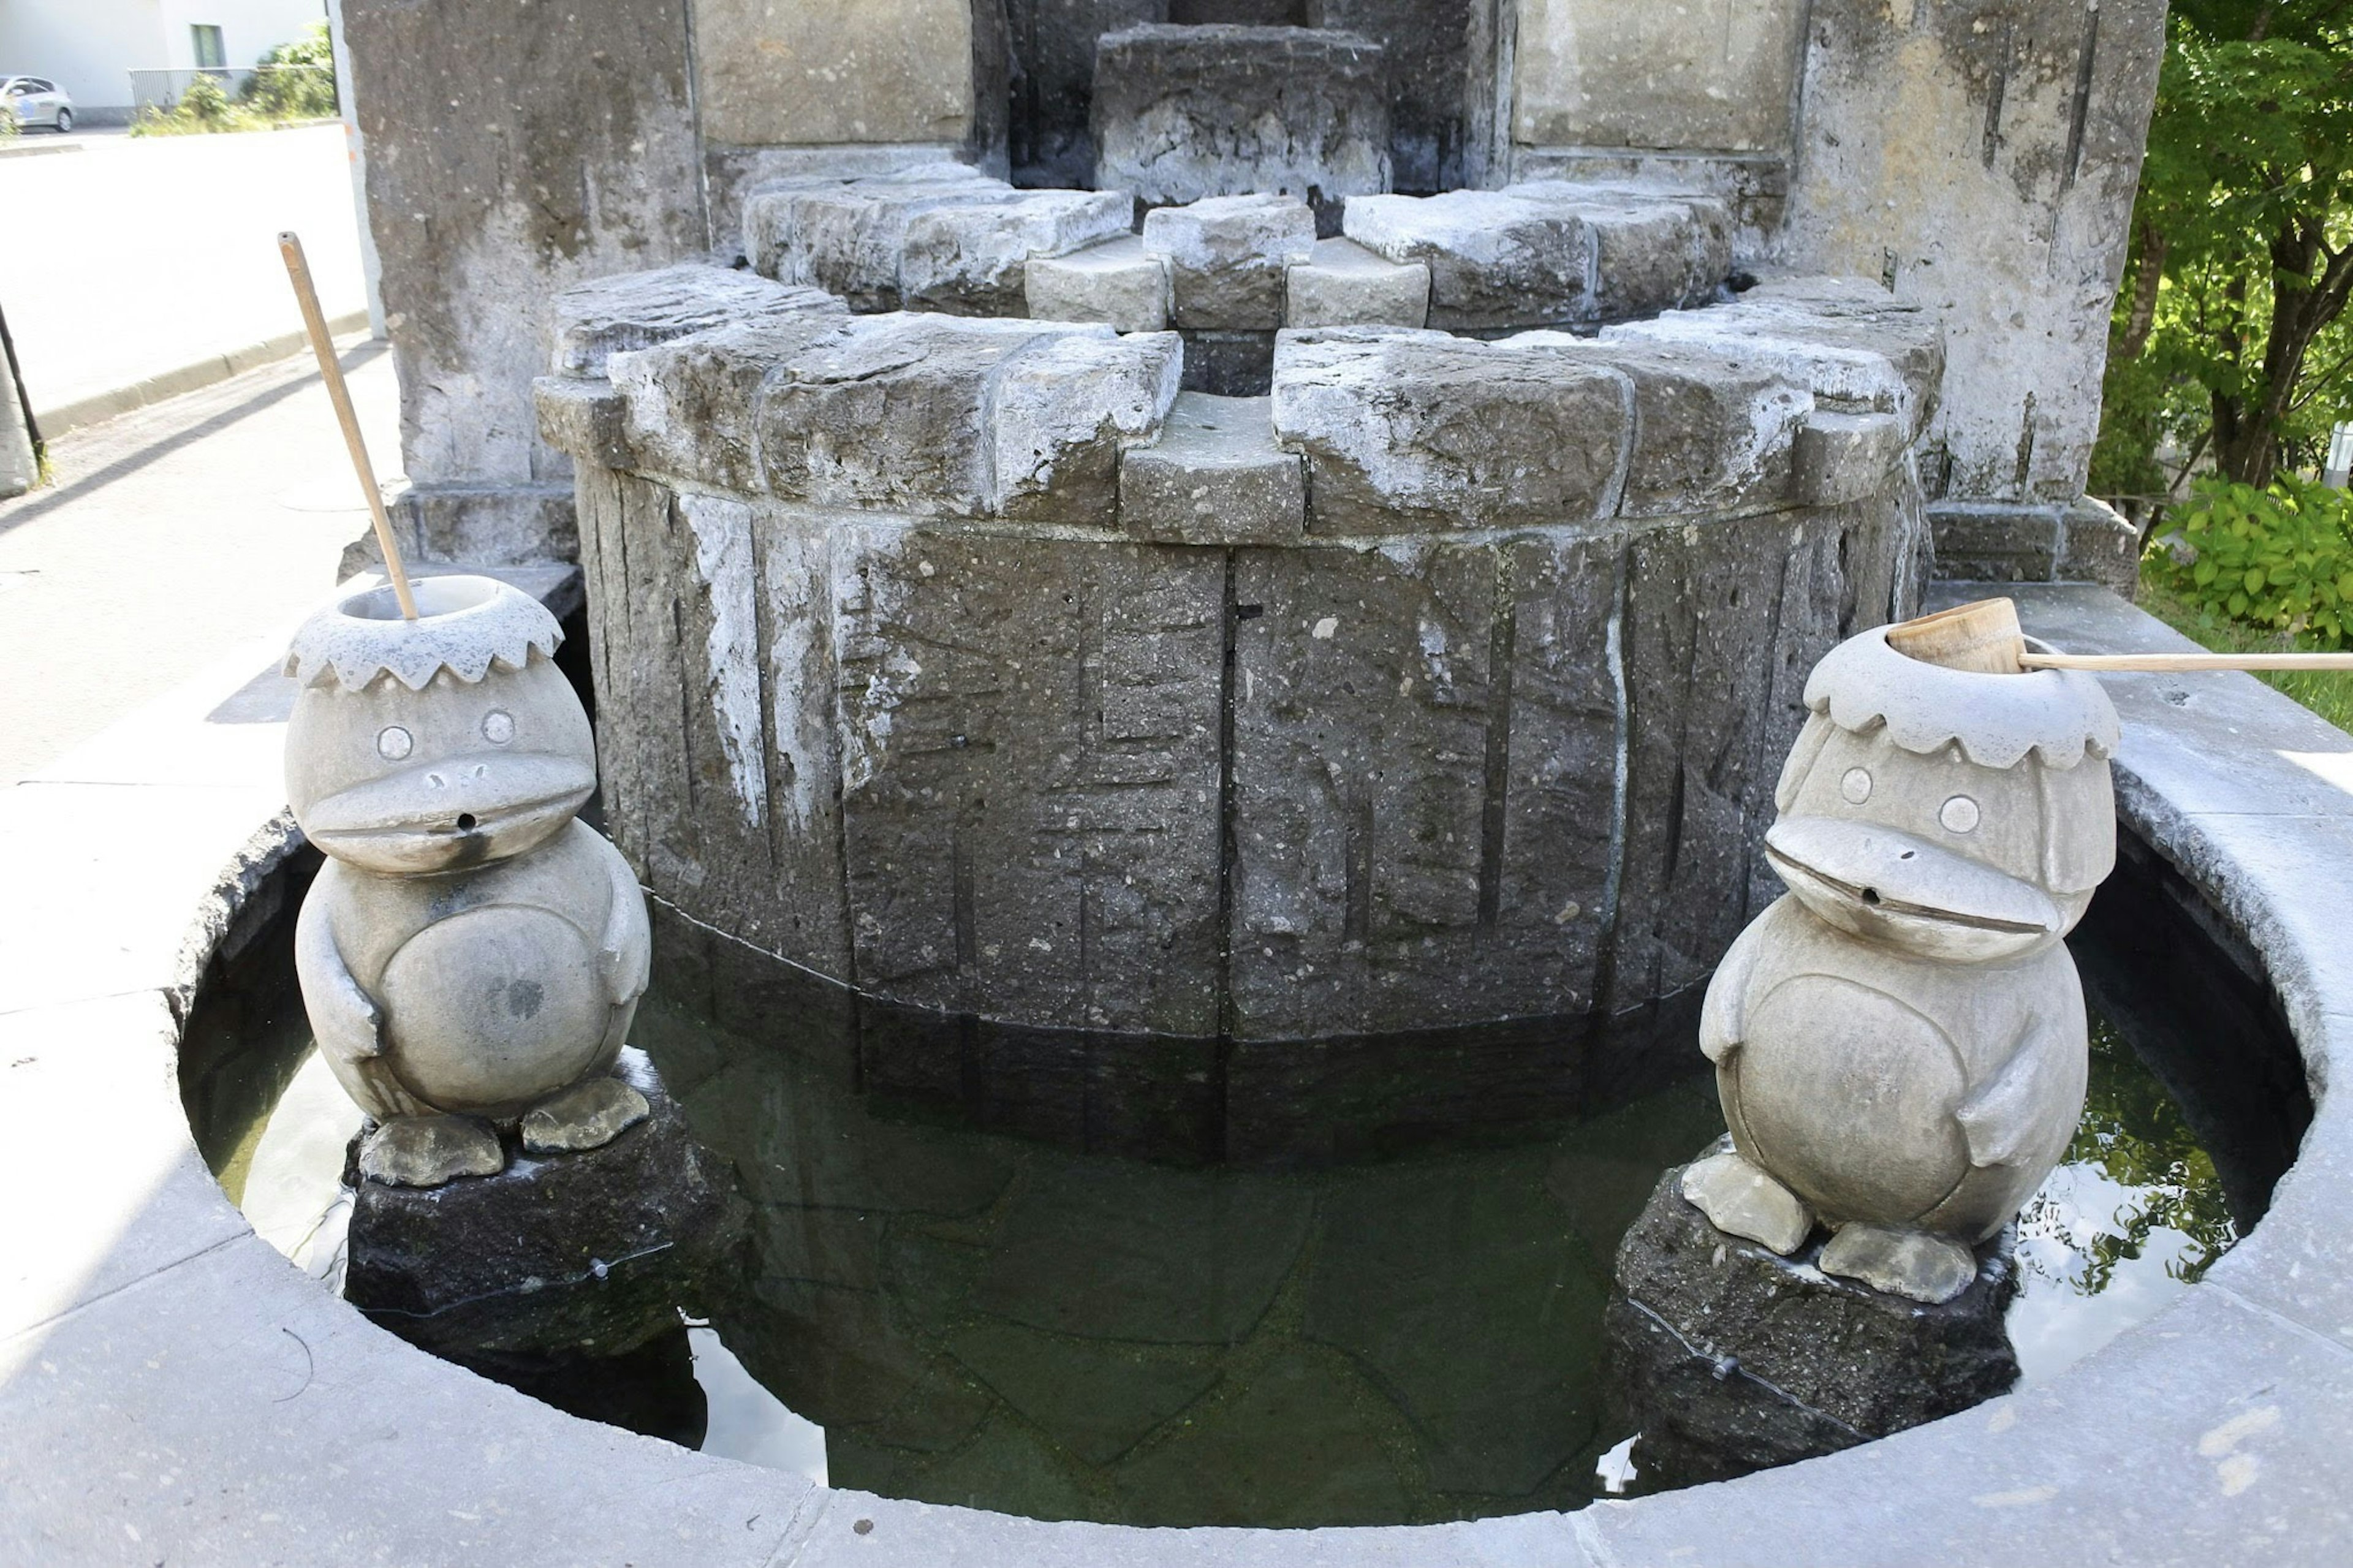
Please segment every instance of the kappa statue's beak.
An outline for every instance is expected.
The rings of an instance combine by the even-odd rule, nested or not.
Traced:
[[[323,851],[376,871],[397,875],[447,869],[504,858],[542,842],[582,806],[595,789],[594,769],[576,759],[547,754],[496,752],[467,755],[415,764],[317,801],[304,816],[303,828]]]
[[[2025,954],[2059,938],[2068,924],[2058,905],[2041,889],[1909,833],[1873,824],[1823,816],[1782,818],[1766,835],[1767,861],[1808,909],[1830,923],[1866,940],[1889,942],[1922,956],[1958,963],[1981,963]]]

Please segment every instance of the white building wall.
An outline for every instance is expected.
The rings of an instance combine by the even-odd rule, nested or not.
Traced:
[[[0,72],[37,75],[56,80],[69,94],[85,119],[103,119],[106,109],[127,114],[132,97],[129,71],[134,67],[163,63],[162,0],[0,0]]]
[[[251,67],[271,47],[298,38],[306,29],[326,18],[325,0],[155,0],[160,5],[164,58],[131,62],[139,66],[194,67],[195,60],[191,25],[217,25],[223,31],[225,65],[233,68]],[[62,4],[97,8],[110,0],[58,0]]]

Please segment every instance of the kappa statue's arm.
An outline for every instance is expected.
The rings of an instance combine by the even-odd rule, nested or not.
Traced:
[[[1746,994],[1764,942],[1759,933],[1767,917],[1761,915],[1736,938],[1712,977],[1704,997],[1699,1032],[1701,1049],[1711,1062],[1721,1063],[1745,1041]]]
[[[610,906],[600,944],[600,964],[611,1005],[617,1007],[630,1005],[641,995],[649,984],[650,959],[650,930],[642,892],[629,866],[609,841],[592,834],[604,860],[611,889]]]
[[[2083,1111],[2086,1071],[2085,1031],[2079,1002],[2073,1018],[2044,1016],[2030,1019],[2004,1066],[1961,1105],[1957,1113],[1973,1165],[1983,1168],[2031,1162],[2064,1147]]]
[[[399,1081],[385,1055],[382,1012],[351,975],[335,941],[328,910],[332,899],[328,888],[315,885],[297,918],[296,946],[298,977],[318,1048],[339,1081],[361,1108],[379,1121],[428,1110]]]

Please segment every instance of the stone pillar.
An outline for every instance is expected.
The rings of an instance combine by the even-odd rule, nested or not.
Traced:
[[[707,245],[690,80],[686,12],[669,0],[438,0],[428,5],[385,0],[344,0],[356,121],[368,148],[368,221],[382,264],[382,292],[401,391],[402,464],[412,484],[399,514],[416,559],[500,563],[577,557],[569,458],[538,440],[530,383],[548,367],[550,297],[574,282],[672,260]]]
[[[2109,317],[2121,270],[2164,38],[2164,0],[1814,0],[1804,68],[1802,121],[1781,257],[1796,268],[1883,279],[1899,299],[1936,306],[1947,324],[1949,365],[1929,489],[1957,503],[2010,502],[2043,509],[2053,521],[2081,494],[2097,427]]]

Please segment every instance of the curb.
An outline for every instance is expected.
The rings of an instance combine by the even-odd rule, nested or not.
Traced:
[[[252,369],[300,354],[309,346],[303,331],[294,331],[208,356],[143,379],[130,385],[50,408],[36,408],[33,412],[45,441],[167,399],[218,383]],[[330,336],[342,336],[368,328],[368,313],[363,309],[328,319]]]

